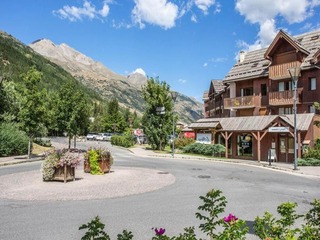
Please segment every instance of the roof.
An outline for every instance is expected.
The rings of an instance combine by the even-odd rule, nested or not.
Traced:
[[[314,113],[308,113],[304,114],[296,114],[297,120],[296,126],[297,130],[302,131],[306,131],[308,130],[310,126],[313,121]],[[280,119],[281,118],[293,127],[294,123],[294,114],[289,114],[291,115],[280,115]]]
[[[203,95],[202,99],[203,97],[203,101],[204,100],[208,99],[208,91],[204,91]]]
[[[219,126],[219,130],[224,131],[262,131],[268,128],[274,123],[276,119],[280,118],[291,126],[293,127],[293,123],[294,115],[277,115],[255,116],[240,117],[218,118],[210,118],[200,119],[195,123],[190,124],[188,128],[197,129],[205,129],[216,128],[216,126]],[[297,114],[297,124],[296,126],[298,131],[307,131],[312,123],[314,115],[314,113],[309,113],[307,114]]]
[[[275,47],[279,40],[281,39],[285,39],[285,41],[289,42],[291,46],[295,48],[295,49],[304,53],[307,55],[311,54],[310,53],[301,43],[301,42],[293,38],[293,37],[286,33],[282,30],[280,30],[270,45],[265,53],[264,57],[269,59],[270,58],[269,56],[276,50]]]
[[[277,36],[273,42],[269,47],[258,50],[247,52],[245,55],[244,61],[236,63],[225,77],[223,81],[225,83],[235,81],[251,79],[261,77],[268,77],[268,69],[271,62],[265,58],[265,53],[268,53],[269,48],[271,48],[280,35],[297,49],[298,49],[307,55],[306,59],[302,63],[300,68],[305,69],[312,67],[311,61],[314,57],[317,52],[320,48],[320,30],[315,31],[303,34],[293,37],[286,33],[282,31],[279,32]]]
[[[195,123],[191,123],[188,127],[188,128],[195,129],[216,129],[218,126],[220,129],[220,125],[219,121],[214,121],[202,122],[198,122],[198,121]]]
[[[215,94],[217,94],[224,91],[225,90],[225,86],[222,80],[212,80],[210,85],[209,94],[209,95],[217,93]]]

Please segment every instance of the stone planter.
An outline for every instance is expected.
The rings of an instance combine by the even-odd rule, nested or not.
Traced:
[[[56,168],[54,173],[52,181],[53,180],[65,181],[64,182],[65,184],[68,180],[72,180],[75,181],[75,167],[69,166],[70,165],[66,165]]]

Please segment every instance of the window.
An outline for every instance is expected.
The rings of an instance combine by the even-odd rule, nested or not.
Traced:
[[[239,156],[253,156],[252,145],[252,136],[251,134],[243,133],[245,134],[238,135],[237,140],[237,146],[238,144],[237,151],[238,149],[237,154]]]
[[[279,110],[279,115],[290,114],[292,114],[293,113],[292,108],[286,107],[280,107]]]
[[[315,109],[314,105],[310,105],[309,108],[309,113],[315,113]]]
[[[316,90],[316,78],[309,78],[309,90]]]
[[[295,84],[291,81],[287,81],[289,82],[279,82],[278,84],[278,88],[279,92],[282,91],[286,91],[294,89],[293,88],[293,84]]]
[[[241,97],[246,96],[252,96],[253,94],[253,88],[242,88],[241,91]]]
[[[261,84],[261,94],[262,96],[266,96],[267,94],[267,85],[265,84]]]

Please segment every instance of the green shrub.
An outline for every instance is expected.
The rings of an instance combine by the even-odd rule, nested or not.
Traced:
[[[187,146],[183,148],[183,151],[187,153],[191,153],[205,155],[216,156],[220,154],[225,151],[225,147],[223,145],[219,144],[213,144],[215,145],[209,144],[195,143],[193,144],[187,145]]]
[[[174,145],[176,149],[183,149],[185,146],[195,143],[195,140],[191,138],[176,138],[174,141]],[[171,146],[172,148],[172,145]]]
[[[46,147],[51,147],[52,145],[50,139],[38,138],[36,138],[32,141],[35,143],[41,146]]]
[[[89,172],[93,175],[102,175],[107,172],[110,172],[111,167],[113,164],[113,158],[110,151],[108,149],[102,148],[89,148],[85,154],[84,155],[84,168],[85,172]],[[99,164],[101,163],[102,165]]]
[[[132,135],[113,135],[111,138],[111,144],[114,145],[119,146],[126,147],[126,148],[134,146],[135,142],[134,143],[134,139]]]
[[[22,155],[27,154],[28,150],[28,144],[29,140],[28,137],[25,132],[19,130],[17,126],[18,125],[16,125],[12,123],[4,123],[0,124],[0,157],[3,156]]]
[[[314,158],[305,158],[301,159],[298,159],[298,166],[320,166],[320,159]]]
[[[296,213],[297,203],[291,202],[287,202],[283,203],[277,207],[277,217],[266,211],[262,217],[256,217],[253,226],[252,233],[258,238],[264,240],[319,240],[320,232],[320,201],[317,199],[310,203],[311,209],[305,214],[301,215]],[[227,201],[220,190],[211,189],[205,196],[199,196],[203,203],[198,208],[199,212],[196,213],[196,218],[201,221],[199,229],[211,239],[218,240],[245,240],[249,229],[247,222],[230,213],[226,216],[224,214],[227,203]],[[86,230],[85,235],[80,239],[85,240],[97,239],[106,240],[111,239],[104,229],[105,225],[101,222],[99,217],[97,216],[87,224],[80,226],[79,230]],[[155,236],[150,239],[155,240],[198,240],[194,227],[188,227],[183,229],[185,231],[177,236],[170,237],[166,235],[166,228],[151,228],[154,232]],[[134,236],[132,232],[124,229],[122,233],[117,235],[117,240],[132,240]],[[295,221],[302,220],[302,224],[298,225]]]
[[[320,147],[319,150],[317,146],[314,147],[316,148],[306,148],[308,149],[304,152],[303,157],[304,158],[313,158],[320,159]]]

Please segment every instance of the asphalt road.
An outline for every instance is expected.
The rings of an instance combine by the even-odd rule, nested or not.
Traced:
[[[222,190],[228,201],[225,214],[231,213],[251,224],[256,216],[262,216],[265,210],[276,214],[276,207],[283,202],[290,201],[298,203],[298,213],[305,213],[309,208],[309,203],[315,198],[320,199],[320,179],[314,179],[266,169],[236,164],[230,164],[198,160],[186,160],[142,157],[136,156],[127,150],[113,147],[109,143],[83,142],[77,146],[85,149],[90,146],[106,146],[110,148],[115,158],[114,166],[125,167],[135,167],[158,170],[162,172],[167,172],[174,175],[176,179],[175,183],[155,191],[126,197],[95,200],[75,201],[17,201],[5,199],[0,199],[0,239],[24,240],[79,239],[83,236],[84,232],[78,230],[79,226],[99,215],[112,239],[116,239],[116,235],[124,229],[131,230],[137,240],[151,239],[153,235],[152,227],[163,227],[169,235],[177,234],[183,231],[183,227],[198,226],[200,222],[194,217],[200,203],[199,196],[204,194],[212,188]],[[20,172],[25,172],[41,168],[39,162],[0,167],[0,176]],[[257,239],[251,235],[248,235],[246,239]],[[56,139],[61,145],[65,139]]]

